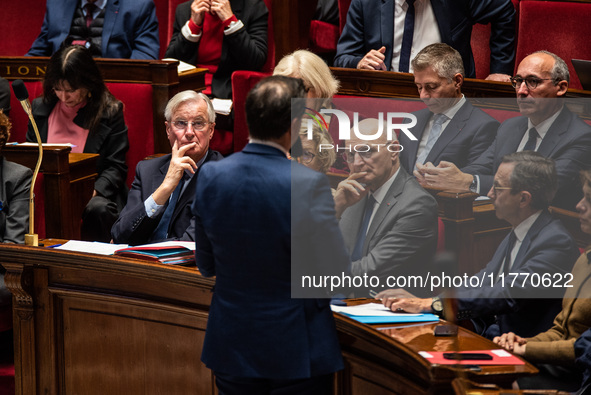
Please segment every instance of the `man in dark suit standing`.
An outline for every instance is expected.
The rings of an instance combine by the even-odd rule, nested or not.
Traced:
[[[203,276],[217,276],[205,337],[202,359],[215,374],[219,394],[330,394],[333,373],[343,367],[335,326],[328,299],[293,299],[292,272],[302,272],[300,265],[316,270],[331,267],[335,274],[347,271],[348,261],[336,220],[327,177],[287,159],[288,150],[297,138],[305,100],[299,100],[292,109],[291,98],[305,98],[305,89],[302,80],[275,75],[259,82],[247,96],[246,111],[251,141],[243,150],[219,162],[206,164],[201,170],[193,209],[196,219],[196,262]]]
[[[441,160],[452,162],[460,168],[468,165],[478,158],[490,145],[495,138],[499,122],[481,110],[473,106],[462,94],[461,89],[464,79],[464,68],[460,54],[453,48],[443,43],[436,43],[426,47],[412,60],[414,80],[421,98],[428,108],[415,112],[417,123],[410,131],[418,140],[410,140],[404,132],[399,135],[400,143],[404,148],[400,155],[401,164],[407,172],[412,173],[416,163],[423,164],[429,162],[437,166]]]
[[[510,223],[513,229],[500,244],[490,262],[472,277],[485,280],[478,286],[473,282],[455,289],[454,296],[457,300],[457,316],[459,320],[478,319],[476,328],[489,338],[511,331],[530,337],[550,328],[556,315],[561,309],[561,300],[564,288],[552,287],[553,282],[543,283],[542,278],[566,279],[565,274],[569,273],[579,254],[577,245],[559,220],[553,218],[547,209],[556,190],[556,171],[553,161],[535,152],[528,151],[510,154],[504,157],[495,175],[493,185],[488,194],[493,201],[497,217]],[[399,290],[386,290],[377,295],[394,311],[401,309],[408,312],[432,311],[442,315],[442,305],[437,298],[418,299],[408,298],[408,294]]]
[[[221,160],[223,155],[209,149],[209,143],[213,135],[215,126],[215,113],[208,97],[203,94],[192,91],[183,91],[174,96],[168,103],[165,109],[166,129],[169,141],[172,147],[172,153],[156,159],[145,160],[138,163],[135,177],[128,195],[127,203],[111,231],[113,242],[135,245],[167,239],[186,240],[193,240],[195,223],[191,210],[194,196],[193,192],[197,181],[196,173],[205,162]]]
[[[353,275],[362,275],[366,274],[383,278],[392,275],[406,275],[427,273],[436,249],[437,241],[437,204],[434,198],[419,185],[415,179],[400,166],[397,140],[389,141],[385,133],[371,141],[360,138],[353,129],[351,139],[345,141],[345,156],[350,168],[350,176],[339,184],[334,198],[336,211],[343,237],[350,253],[352,264],[351,271]],[[380,128],[378,119],[368,118],[358,123],[359,132],[366,138],[385,128]],[[358,290],[359,295],[366,296],[362,290]]]
[[[486,79],[508,81],[513,71],[515,56],[515,10],[511,0],[485,0],[481,1],[463,0],[353,0],[350,5],[345,26],[337,45],[337,52],[334,63],[336,67],[411,72],[409,62],[424,47],[433,43],[443,42],[458,50],[462,57],[467,77],[475,78],[475,67],[470,43],[473,23],[491,24],[491,51],[490,74]]]
[[[68,44],[78,44],[83,45],[90,49],[94,57],[111,58],[142,59],[158,59],[160,45],[159,43],[158,24],[153,0],[47,0],[46,11],[41,31],[26,55],[31,56],[50,56],[58,50],[66,40]]]
[[[584,122],[564,105],[563,97],[567,91],[569,80],[568,68],[565,62],[554,54],[544,51],[540,51],[530,55],[523,59],[512,82],[516,90],[518,104],[522,116],[508,119],[499,126],[496,139],[484,153],[470,165],[461,169],[451,162],[442,162],[436,167],[428,163],[424,166],[418,165],[415,174],[421,185],[445,189],[469,190],[484,195],[493,185],[493,177],[499,166],[504,155],[515,152],[528,150],[538,152],[544,156],[554,159],[558,176],[558,190],[551,205],[573,210],[582,195],[578,171],[591,167],[591,127]]]

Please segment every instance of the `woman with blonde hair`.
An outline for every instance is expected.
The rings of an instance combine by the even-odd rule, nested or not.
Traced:
[[[307,92],[307,97],[313,99],[324,99],[326,100],[317,102],[315,110],[325,107],[329,107],[333,96],[336,94],[340,86],[339,81],[335,78],[327,65],[318,55],[306,50],[298,50],[283,57],[276,66],[272,75],[282,75],[302,79]]]

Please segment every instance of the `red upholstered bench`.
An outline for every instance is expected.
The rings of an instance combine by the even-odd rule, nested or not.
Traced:
[[[154,153],[153,115],[152,102],[152,96],[153,90],[151,85],[147,84],[119,83],[107,83],[106,85],[114,96],[124,104],[124,115],[126,124],[128,128],[128,135],[130,148],[127,154],[128,173],[127,180],[127,185],[130,186],[134,178],[136,164],[144,158]]]

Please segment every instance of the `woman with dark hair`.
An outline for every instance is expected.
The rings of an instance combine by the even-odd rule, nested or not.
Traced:
[[[84,211],[81,235],[82,240],[110,242],[110,230],[126,200],[127,190],[125,183],[127,174],[126,155],[129,148],[128,136],[123,114],[123,105],[109,91],[96,64],[88,50],[81,46],[75,45],[59,49],[50,59],[43,84],[43,96],[34,100],[32,104],[33,114],[39,129],[41,140],[45,143],[72,143],[72,152],[98,153],[97,172],[93,195]],[[28,125],[27,141],[36,141],[32,125]]]

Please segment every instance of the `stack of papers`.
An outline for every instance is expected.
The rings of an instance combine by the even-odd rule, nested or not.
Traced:
[[[223,99],[215,98],[212,100],[212,104],[216,113],[225,115],[229,115],[231,112],[232,107],[233,103],[231,99]]]
[[[373,324],[392,323],[423,322],[435,322],[439,321],[439,317],[433,314],[421,314],[395,313],[386,308],[384,305],[375,303],[369,303],[353,306],[341,306],[331,305],[332,311],[346,315],[353,319],[363,323]]]

